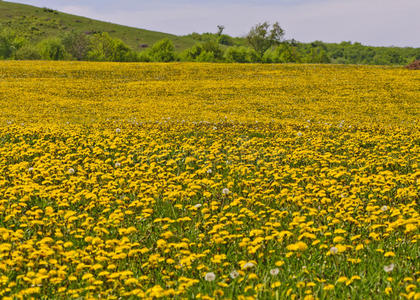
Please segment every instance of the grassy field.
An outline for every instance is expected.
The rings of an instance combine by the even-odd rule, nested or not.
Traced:
[[[150,46],[161,39],[168,38],[173,41],[177,50],[183,50],[192,46],[196,42],[192,39],[187,37],[181,37],[174,35],[110,23],[64,13],[33,6],[3,1],[0,1],[0,30],[3,28],[8,28],[19,32],[32,41],[36,42],[46,38],[61,36],[63,32],[72,30],[90,33],[101,32],[108,32],[112,37],[121,39],[135,50],[142,50],[141,45],[146,44]]]
[[[420,73],[399,68],[319,65],[145,64],[58,62],[0,62],[0,295],[6,298],[123,298],[273,299],[420,299],[419,239],[420,143],[419,118]]]

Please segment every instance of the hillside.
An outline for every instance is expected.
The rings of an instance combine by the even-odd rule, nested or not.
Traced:
[[[79,31],[91,34],[98,32],[108,32],[113,38],[119,38],[135,50],[140,50],[155,43],[155,42],[165,38],[172,40],[177,50],[183,50],[192,46],[195,42],[191,37],[182,37],[164,33],[114,24],[60,12],[50,9],[15,3],[10,2],[0,1],[0,31],[4,28],[9,28],[19,32],[30,40],[36,42],[48,37],[60,36],[63,32],[73,30]]]

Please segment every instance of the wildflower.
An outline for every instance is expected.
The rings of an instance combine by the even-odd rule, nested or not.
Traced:
[[[212,173],[212,169],[210,167],[206,172],[208,173],[206,174],[211,174]]]
[[[388,210],[388,207],[385,205],[381,207],[381,211],[384,212]]]
[[[227,188],[225,188],[222,190],[222,194],[225,195],[229,194],[230,192],[231,191]]]
[[[298,132],[297,135],[299,137],[301,137],[303,135],[302,132]]]
[[[212,272],[210,272],[206,274],[204,278],[205,278],[205,280],[210,282],[215,280],[216,279],[216,275]]]
[[[233,271],[229,273],[231,274],[229,274],[232,279],[234,279],[238,277],[239,275],[239,273],[235,270]]]
[[[33,167],[29,167],[28,170],[28,172],[33,172],[34,170],[34,168]]]
[[[388,273],[393,271],[393,270],[395,266],[392,262],[390,265],[386,266],[384,266],[384,271]]]
[[[118,169],[121,165],[121,163],[117,162],[115,164],[116,169],[117,167]]]
[[[279,274],[279,269],[277,268],[272,269],[270,270],[270,274],[273,276],[275,276]]]
[[[307,249],[308,248],[307,244],[301,241],[298,242],[294,244],[289,245],[285,248],[287,248],[287,250],[292,251],[303,251]]]
[[[116,128],[115,132],[117,133],[117,134],[121,132],[121,129],[120,128]]]
[[[391,251],[387,252],[384,254],[384,257],[394,257],[395,255],[395,253]]]
[[[193,206],[198,209],[198,208],[202,207],[202,204],[200,203],[198,203]]]
[[[72,168],[69,168],[68,171],[69,174],[74,174],[75,172],[76,171]]]

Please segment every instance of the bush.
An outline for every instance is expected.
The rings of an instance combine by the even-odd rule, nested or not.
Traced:
[[[215,60],[214,53],[212,52],[203,51],[196,59],[197,62],[215,62]]]
[[[89,50],[90,43],[90,39],[89,38],[85,33],[72,31],[73,32],[68,32],[63,36],[62,41],[63,44],[67,53],[69,53],[72,57],[73,58],[77,60],[84,60],[87,58],[87,54]]]
[[[163,39],[163,40],[157,42],[153,45],[148,54],[152,61],[161,62],[168,62],[175,61],[176,57],[175,48],[171,40],[167,39]]]
[[[188,61],[209,62],[224,61],[224,53],[217,42],[213,41],[207,41],[207,42],[195,44],[194,46],[184,51],[181,55],[181,60]]]
[[[87,53],[87,59],[95,61],[107,61],[120,62],[137,61],[137,55],[125,44],[121,40],[112,38],[108,33],[104,32],[105,33],[99,33],[94,35],[91,39],[89,47],[89,51]]]
[[[38,44],[39,53],[40,53],[42,59],[49,60],[63,60],[69,58],[69,56],[65,50],[65,48],[60,39],[56,38],[49,38],[51,39],[46,39],[42,41]]]
[[[25,44],[26,40],[23,37],[19,36],[14,32],[10,30],[6,29],[0,33],[0,59],[7,59],[13,57],[14,53],[21,47]]]
[[[41,59],[41,56],[38,49],[32,45],[28,44],[25,45],[17,50],[14,55],[13,58],[17,60],[37,60]]]
[[[245,47],[229,47],[225,52],[224,57],[227,62],[245,63],[250,62],[250,58],[248,54],[248,49]]]

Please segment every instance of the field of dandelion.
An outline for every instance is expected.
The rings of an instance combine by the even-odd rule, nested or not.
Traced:
[[[7,62],[0,62],[0,296],[7,298],[144,298],[333,299],[399,298],[420,299],[419,201],[420,179],[420,73],[397,68],[319,65],[133,64],[61,62]]]

